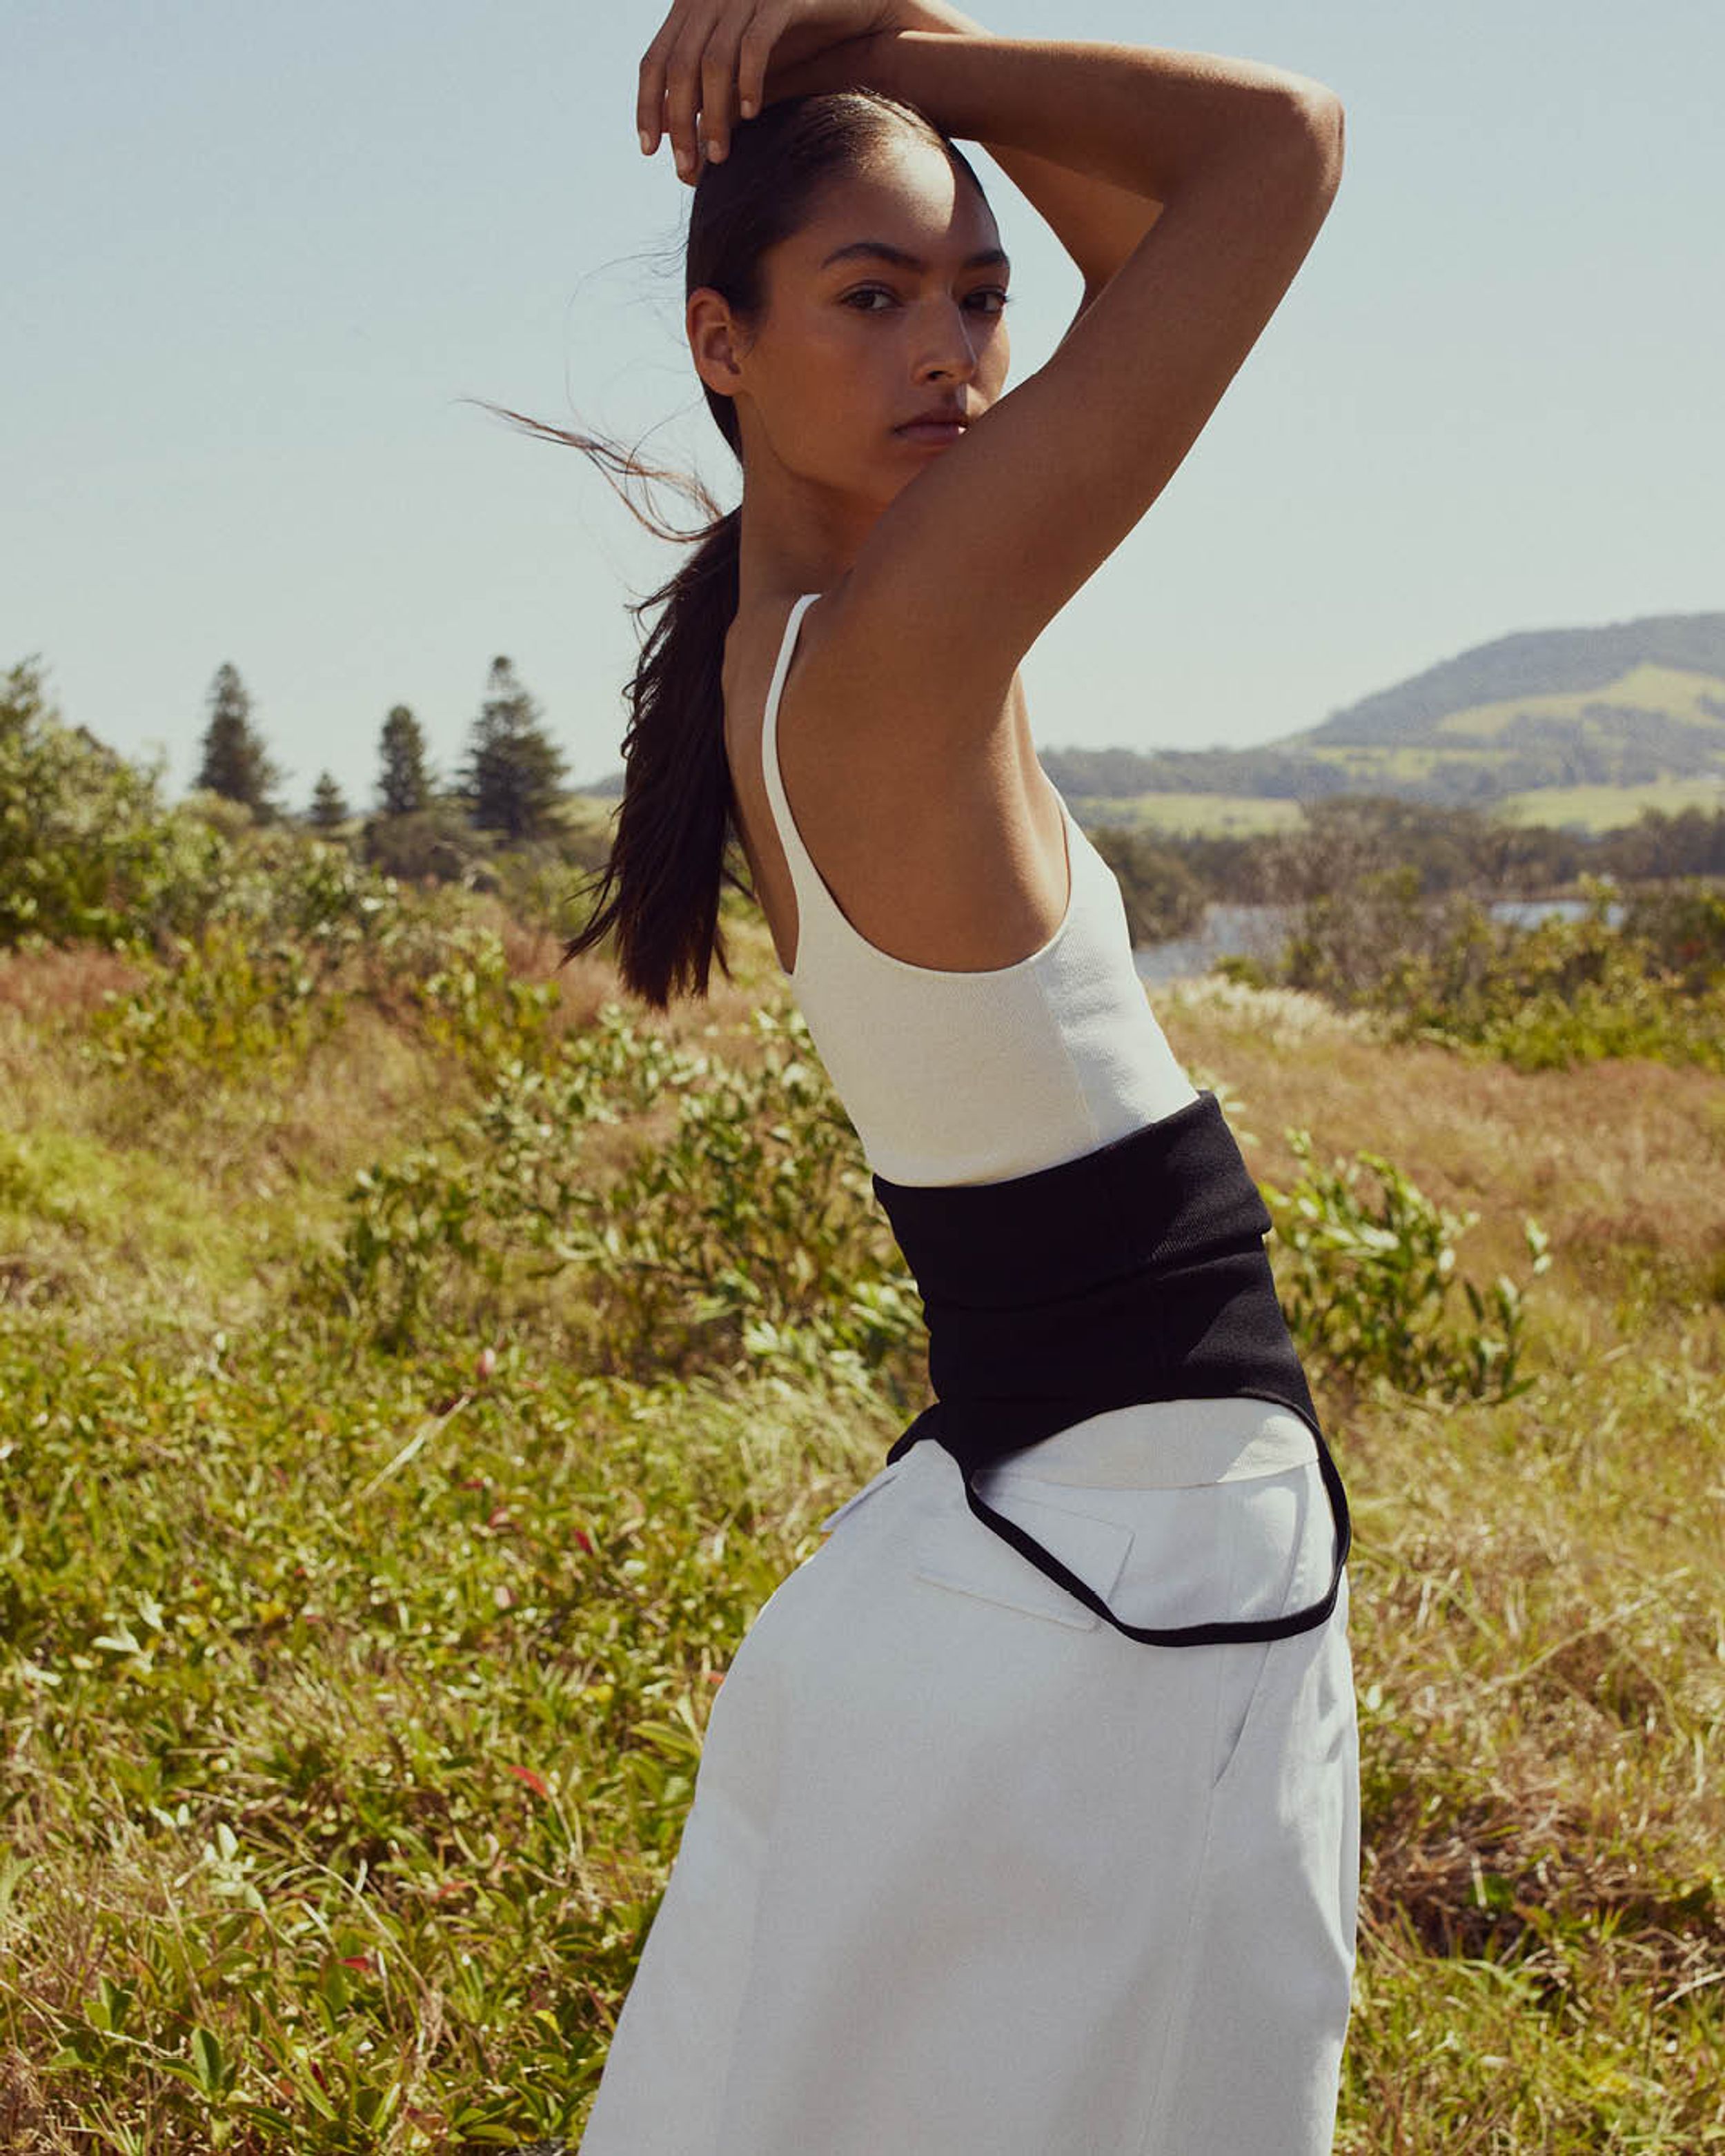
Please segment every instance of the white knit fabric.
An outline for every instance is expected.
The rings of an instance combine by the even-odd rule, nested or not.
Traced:
[[[1196,1096],[1151,1009],[1136,969],[1123,903],[1115,876],[1062,803],[1070,874],[1070,897],[1064,921],[1039,952],[1002,969],[959,971],[920,967],[884,952],[851,926],[820,875],[798,829],[784,787],[776,742],[778,706],[803,617],[817,593],[803,594],[790,610],[766,702],[762,742],[763,775],[798,902],[797,951],[788,979],[824,1065],[856,1128],[872,1170],[905,1185],[982,1183],[1025,1174],[1084,1154],[1185,1106]]]

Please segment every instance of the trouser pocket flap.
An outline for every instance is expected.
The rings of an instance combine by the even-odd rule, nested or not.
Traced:
[[[932,1514],[920,1522],[914,1548],[917,1577],[939,1586],[1086,1630],[1100,1623],[1098,1616],[966,1508]],[[1001,1510],[1106,1601],[1119,1581],[1134,1534],[1124,1523],[1014,1492],[1009,1500],[996,1503]]]

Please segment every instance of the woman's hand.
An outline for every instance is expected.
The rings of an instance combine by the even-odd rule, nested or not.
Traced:
[[[652,154],[665,133],[670,136],[679,176],[691,185],[696,177],[701,153],[715,162],[726,156],[736,118],[752,118],[762,107],[769,59],[777,68],[791,65],[848,40],[901,26],[896,0],[673,0],[673,7],[639,63],[638,122],[643,153]]]

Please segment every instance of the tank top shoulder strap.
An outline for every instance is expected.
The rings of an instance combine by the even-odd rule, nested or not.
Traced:
[[[844,919],[809,855],[792,814],[783,782],[778,744],[778,707],[804,615],[819,593],[800,595],[790,609],[765,703],[761,741],[762,763],[767,793],[792,879],[798,911],[797,968],[800,971],[812,913],[821,911]]]

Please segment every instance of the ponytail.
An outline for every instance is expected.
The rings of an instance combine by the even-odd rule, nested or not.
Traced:
[[[732,978],[718,921],[723,883],[759,901],[733,867],[734,800],[724,741],[723,654],[739,599],[740,508],[723,512],[698,479],[648,465],[604,439],[567,431],[475,399],[528,433],[581,449],[597,464],[637,519],[658,536],[695,546],[668,583],[629,609],[638,618],[661,606],[627,690],[631,711],[623,746],[626,780],[609,860],[583,889],[598,886],[593,914],[563,949],[564,964],[614,931],[619,968],[626,989],[661,1010],[677,993],[706,997],[712,957]],[[701,168],[692,197],[685,264],[685,297],[699,287],[718,290],[739,320],[752,323],[765,314],[764,257],[809,218],[828,180],[859,170],[889,133],[908,126],[938,145],[981,194],[981,183],[961,151],[920,111],[880,90],[864,87],[780,99],[734,129],[729,155]],[[667,485],[693,503],[706,521],[692,531],[677,531],[635,504],[628,481]],[[708,410],[740,465],[743,450],[733,401],[702,384]]]
[[[756,903],[756,894],[732,866],[733,797],[724,738],[723,654],[739,597],[740,506],[724,512],[698,479],[644,461],[603,438],[567,431],[482,400],[474,400],[531,434],[582,449],[595,462],[634,515],[656,536],[694,546],[670,580],[627,609],[638,619],[663,608],[648,635],[626,692],[631,710],[622,747],[626,780],[608,860],[581,888],[595,903],[585,927],[563,945],[561,966],[614,932],[619,972],[628,991],[660,1010],[678,993],[706,996],[712,957],[732,978],[718,916],[721,886],[726,881]],[[706,521],[692,530],[677,529],[636,502],[628,487],[630,480],[669,486],[691,501]]]
[[[625,788],[611,854],[600,879],[596,910],[583,929],[566,944],[562,963],[588,948],[615,926],[619,969],[629,990],[661,1009],[675,993],[706,996],[711,957],[732,978],[718,918],[722,882],[755,897],[726,860],[732,829],[732,790],[725,745],[722,661],[726,634],[737,610],[740,507],[715,518],[671,580],[630,611],[664,607],[642,650],[629,691],[633,711],[624,736]]]

